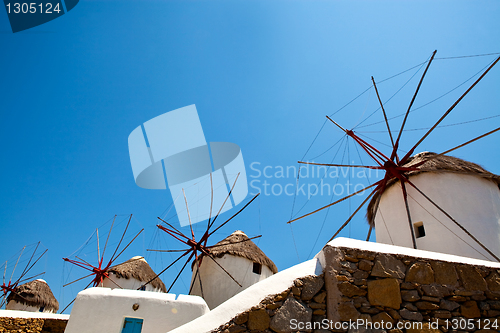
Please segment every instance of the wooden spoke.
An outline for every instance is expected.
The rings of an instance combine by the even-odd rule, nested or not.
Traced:
[[[361,168],[366,168],[370,169],[383,170],[383,168],[381,167],[374,166],[354,165],[333,164],[322,163],[308,162],[302,161],[298,161],[298,163],[303,164],[315,165],[322,166],[344,167]]]
[[[117,256],[113,258],[113,262],[114,261],[129,247],[132,243],[144,230],[145,229],[141,229],[136,235],[124,248]],[[108,266],[113,263],[112,262],[111,260],[110,263],[109,262]]]
[[[117,281],[115,281],[108,276],[107,275],[107,279],[117,286],[118,288],[123,289],[124,289],[124,288],[120,286],[120,285],[115,282]]]
[[[191,221],[189,209],[186,196],[185,194],[184,187],[182,190],[185,202],[188,218],[190,228],[192,236],[193,240],[194,238],[194,233]]]
[[[370,225],[368,233],[366,240],[368,242],[370,238],[372,232],[373,226],[374,225]]]
[[[132,214],[131,214],[128,221],[125,229],[117,246],[112,256],[111,257],[110,261],[114,261],[115,256],[121,244],[128,229],[132,216]]]
[[[222,269],[233,281],[241,287],[243,286],[221,265],[214,259],[212,255],[207,256]]]
[[[418,146],[426,139],[428,135],[432,133],[437,126],[441,123],[458,104],[475,86],[497,63],[500,59],[500,57],[498,57],[487,69],[461,96],[443,115],[424,135],[408,152],[403,158],[402,161],[406,161],[413,153]]]
[[[21,257],[26,247],[27,246],[24,246],[17,260],[11,275],[9,279],[9,282],[11,282],[13,277],[18,264]],[[28,266],[30,262],[34,255],[34,253],[33,253],[28,264]],[[36,248],[35,251],[36,253]],[[38,245],[37,246],[38,248]],[[24,271],[23,272],[24,274]]]
[[[214,218],[210,224],[209,228],[211,228],[214,224],[216,220],[220,214],[228,199],[229,199],[232,192],[240,175],[240,173],[238,173],[232,186],[229,192],[219,210],[217,214]]]
[[[75,297],[60,313],[62,314],[71,304],[73,304],[76,299]],[[92,283],[92,280],[91,282],[82,290],[86,290]]]
[[[402,192],[403,194],[408,221],[411,234],[413,247],[415,249],[417,249],[415,235],[412,221],[409,207],[408,198],[406,188],[404,181],[401,181]]]
[[[379,94],[375,81],[373,76],[371,77],[373,84],[373,85],[383,113],[385,121],[390,138],[393,149],[394,149],[395,144],[393,138],[391,130],[389,125],[388,120],[385,109]],[[370,231],[371,233],[371,228]]]
[[[495,129],[477,137],[464,143],[460,145],[445,151],[445,152],[440,153],[429,157],[427,160],[430,160],[440,156],[445,155],[455,150],[465,146],[478,140],[494,133],[500,130],[500,127],[499,127]]]
[[[250,201],[237,212],[227,220],[214,230],[213,231],[209,233],[209,237],[210,236],[217,231],[226,224],[240,213],[249,205],[261,194],[259,193],[253,197]]]
[[[188,258],[183,266],[170,286],[167,291],[167,293],[170,292],[171,289],[183,271],[194,255],[194,253],[192,253]]]
[[[185,252],[190,250],[190,249],[174,250],[158,250],[152,249],[148,249],[145,251],[158,252]]]
[[[62,286],[65,287],[72,284],[77,282],[81,280],[89,277],[93,275],[93,273],[88,275],[87,275],[71,282],[64,285]]]
[[[189,252],[190,251],[186,251],[185,253],[180,256],[174,261],[159,273],[157,274],[151,279],[147,282],[142,285],[141,286],[141,287],[137,289],[139,289],[145,286],[153,281],[157,278],[167,270],[171,267],[182,258],[188,254]]]
[[[334,202],[320,208],[314,211],[297,218],[294,219],[287,222],[289,224],[296,221],[306,217],[315,213],[322,210],[332,206],[336,204],[346,200],[351,197],[352,197],[357,194],[361,193],[366,190],[378,185],[382,182],[380,181],[377,182],[360,190],[353,193]]]
[[[500,262],[500,258],[497,256],[491,251],[474,236],[464,227],[458,222],[449,214],[430,198],[423,192],[412,182],[408,179],[406,181],[415,189],[426,199],[439,210],[448,218],[453,222],[470,237],[495,259]]]
[[[373,195],[376,191],[376,189],[370,193],[358,207],[351,215],[348,219],[337,231],[328,241],[329,242],[335,238],[348,224],[352,219],[359,211],[364,205]]]
[[[396,139],[392,154],[391,155],[391,159],[392,161],[396,157],[400,139],[406,123],[409,113],[418,93],[424,78],[433,60],[435,55],[437,52],[437,50],[435,50],[432,55],[431,58],[428,63],[420,80],[416,90],[413,96],[402,123],[397,139]]]
[[[102,256],[103,257],[104,257],[108,242],[114,225],[117,215],[115,215],[109,231],[108,234],[103,251]]]

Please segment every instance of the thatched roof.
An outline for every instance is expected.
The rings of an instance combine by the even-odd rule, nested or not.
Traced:
[[[47,283],[43,279],[39,279],[17,286],[14,290],[14,292],[11,292],[7,298],[7,302],[12,300],[25,305],[36,307],[45,307],[46,310],[50,310],[54,312],[57,312],[59,308],[59,304]]]
[[[422,152],[410,158],[404,165],[405,167],[409,167],[423,161],[427,161],[420,166],[418,171],[412,171],[406,172],[406,176],[412,176],[426,172],[441,173],[452,173],[472,175],[488,179],[500,186],[500,176],[494,174],[486,170],[477,164],[460,159],[452,156],[440,155],[437,157],[432,157],[437,155],[436,153],[428,152]],[[370,225],[374,225],[375,212],[374,211],[376,202],[380,196],[379,192],[375,193],[370,202],[367,211],[367,219]],[[395,178],[391,178],[387,184],[386,189],[400,181]]]
[[[123,278],[128,279],[133,278],[142,282],[147,282],[152,279],[156,276],[156,274],[149,265],[144,258],[140,256],[136,256],[121,264],[112,267],[108,269],[108,273],[113,273],[119,278]],[[161,290],[166,293],[166,288],[164,284],[158,276],[149,284],[155,288]]]
[[[278,272],[277,267],[252,240],[250,240],[244,232],[237,230],[230,235],[210,248],[210,253],[216,257],[221,257],[226,254],[229,254],[242,257],[261,264],[268,267],[274,274]]]

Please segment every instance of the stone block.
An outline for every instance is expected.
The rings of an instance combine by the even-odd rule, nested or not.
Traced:
[[[468,301],[466,302],[460,306],[460,311],[462,315],[466,318],[479,318],[480,316],[480,311],[475,301]]]
[[[368,299],[371,305],[389,307],[395,309],[399,309],[402,301],[400,292],[399,283],[396,279],[388,278],[389,279],[374,280],[368,281]]]
[[[476,267],[469,265],[457,265],[456,268],[461,281],[466,291],[487,291],[487,285],[485,280],[482,276],[480,271]]]
[[[290,325],[290,321],[295,318],[299,322],[305,322],[303,323],[311,322],[313,311],[302,302],[292,297],[291,297],[286,300],[281,308],[280,307],[271,320],[268,327],[269,327],[274,331],[279,333],[284,332],[292,332]],[[311,332],[311,330],[305,330],[305,332]]]
[[[405,277],[406,266],[400,260],[396,259],[393,255],[385,254],[378,254],[375,260],[375,263],[371,272],[371,276],[382,277],[390,277],[395,278],[404,279]]]
[[[266,310],[264,309],[260,309],[258,310],[250,311],[248,320],[247,325],[250,330],[264,330],[268,328],[269,328],[270,321],[270,317]]]
[[[453,287],[458,287],[458,277],[457,273],[455,269],[455,264],[447,262],[431,261],[431,266],[434,272],[435,282],[439,285],[447,285]]]
[[[414,282],[420,284],[430,284],[434,283],[434,273],[430,263],[416,262],[408,269],[405,280],[407,282]]]
[[[324,280],[322,276],[309,276],[302,279],[303,284],[301,296],[302,300],[310,300],[320,291],[324,284]]]

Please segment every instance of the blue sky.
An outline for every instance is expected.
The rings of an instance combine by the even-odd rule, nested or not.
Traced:
[[[84,276],[64,265],[62,258],[70,255],[82,245],[98,226],[105,235],[111,218],[118,213],[121,228],[126,215],[134,214],[128,239],[142,228],[146,230],[118,261],[144,254],[156,271],[173,259],[145,251],[149,248],[180,248],[155,228],[156,221],[173,203],[168,191],[143,190],[135,185],[128,154],[127,137],[134,128],[159,114],[195,103],[208,141],[234,142],[241,147],[249,181],[262,189],[265,179],[277,190],[295,182],[296,174],[275,175],[281,168],[296,167],[326,119],[371,85],[372,74],[378,82],[425,62],[436,48],[438,58],[498,53],[500,5],[497,1],[175,1],[81,1],[72,11],[55,20],[13,35],[5,12],[0,13],[0,110],[3,122],[0,138],[2,152],[0,198],[1,260],[7,260],[25,245],[41,241],[48,253],[36,269],[42,272],[62,305],[72,300],[79,286],[60,288],[70,278]],[[288,226],[294,200],[293,195],[261,195],[248,209],[213,236],[213,243],[240,228],[250,236],[263,235],[258,244],[281,270],[305,260],[317,253],[360,202],[359,197],[330,211],[326,220],[323,212]],[[414,107],[419,107],[452,90],[487,66],[497,55],[433,61]],[[442,124],[448,125],[500,115],[500,67],[495,67]],[[373,88],[332,117],[348,129],[357,126],[364,135],[387,144],[389,140],[383,124],[361,127],[383,119],[380,111],[361,124],[378,106]],[[440,152],[499,126],[500,117],[466,124],[439,128],[423,143],[420,150]],[[378,85],[384,101],[415,76],[385,107],[390,116],[405,112],[423,69],[418,67]],[[429,128],[473,81],[469,82],[409,116],[407,129]],[[498,133],[454,154],[477,163],[499,175]],[[315,158],[343,137],[339,130],[327,123],[305,158],[330,163],[338,146]],[[305,196],[296,197],[294,215],[303,204],[305,213],[331,201],[330,195],[314,195],[308,202]],[[341,235],[364,240],[368,229],[362,212]],[[354,144],[344,142],[335,160],[360,162]],[[403,132],[402,148],[411,146],[425,131]],[[190,273],[171,291],[186,294]],[[175,269],[161,277],[167,285],[174,279]],[[318,183],[321,178],[311,176],[300,184]],[[121,232],[114,232],[110,244],[116,244]],[[390,122],[394,129],[399,127],[401,117]],[[82,253],[96,252],[94,243]],[[267,166],[268,178],[258,175]],[[364,164],[369,158],[361,154]],[[234,210],[221,216],[228,218]],[[354,175],[361,184],[366,181]],[[349,176],[338,179],[345,183]]]

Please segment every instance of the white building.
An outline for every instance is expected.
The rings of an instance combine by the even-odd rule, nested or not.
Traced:
[[[410,166],[427,159],[426,163],[418,167],[422,170],[408,172],[410,181],[486,247],[500,258],[500,177],[485,170],[479,165],[449,156],[431,157],[437,154],[425,152],[416,155],[404,166]],[[410,185],[406,183],[412,228],[415,236],[416,248],[426,250],[480,259],[496,260],[469,235],[440,210]],[[413,247],[412,235],[400,182],[392,179],[383,193],[376,213],[373,211],[380,193],[375,194],[370,203],[367,216],[370,223],[375,226],[377,242],[408,247]]]
[[[208,307],[202,298],[195,296],[171,294],[136,290],[114,289],[97,287],[84,290],[78,294],[72,309],[65,333],[94,333],[98,332],[115,333],[127,332],[156,333],[164,333],[193,320],[209,311]]]
[[[18,286],[9,295],[7,298],[6,310],[14,310],[34,312],[57,313],[59,308],[59,304],[47,283],[42,279],[38,279]]]
[[[278,272],[277,268],[273,262],[241,231],[235,231],[235,232],[209,249],[210,253],[221,266],[237,281],[243,286],[241,287],[222,269],[212,260],[205,256],[202,260],[199,271],[199,277],[197,276],[198,262],[193,263],[193,272],[191,281],[192,289],[191,294],[203,297],[211,309],[216,307],[241,291],[258,282]]]
[[[147,291],[166,292],[166,289],[164,284],[151,268],[144,258],[141,256],[136,256],[121,264],[116,265],[110,268],[107,272],[109,274],[109,278],[104,278],[102,286],[104,287],[113,289],[115,288],[137,290],[138,289]],[[149,281],[154,278],[151,282],[144,286]]]

